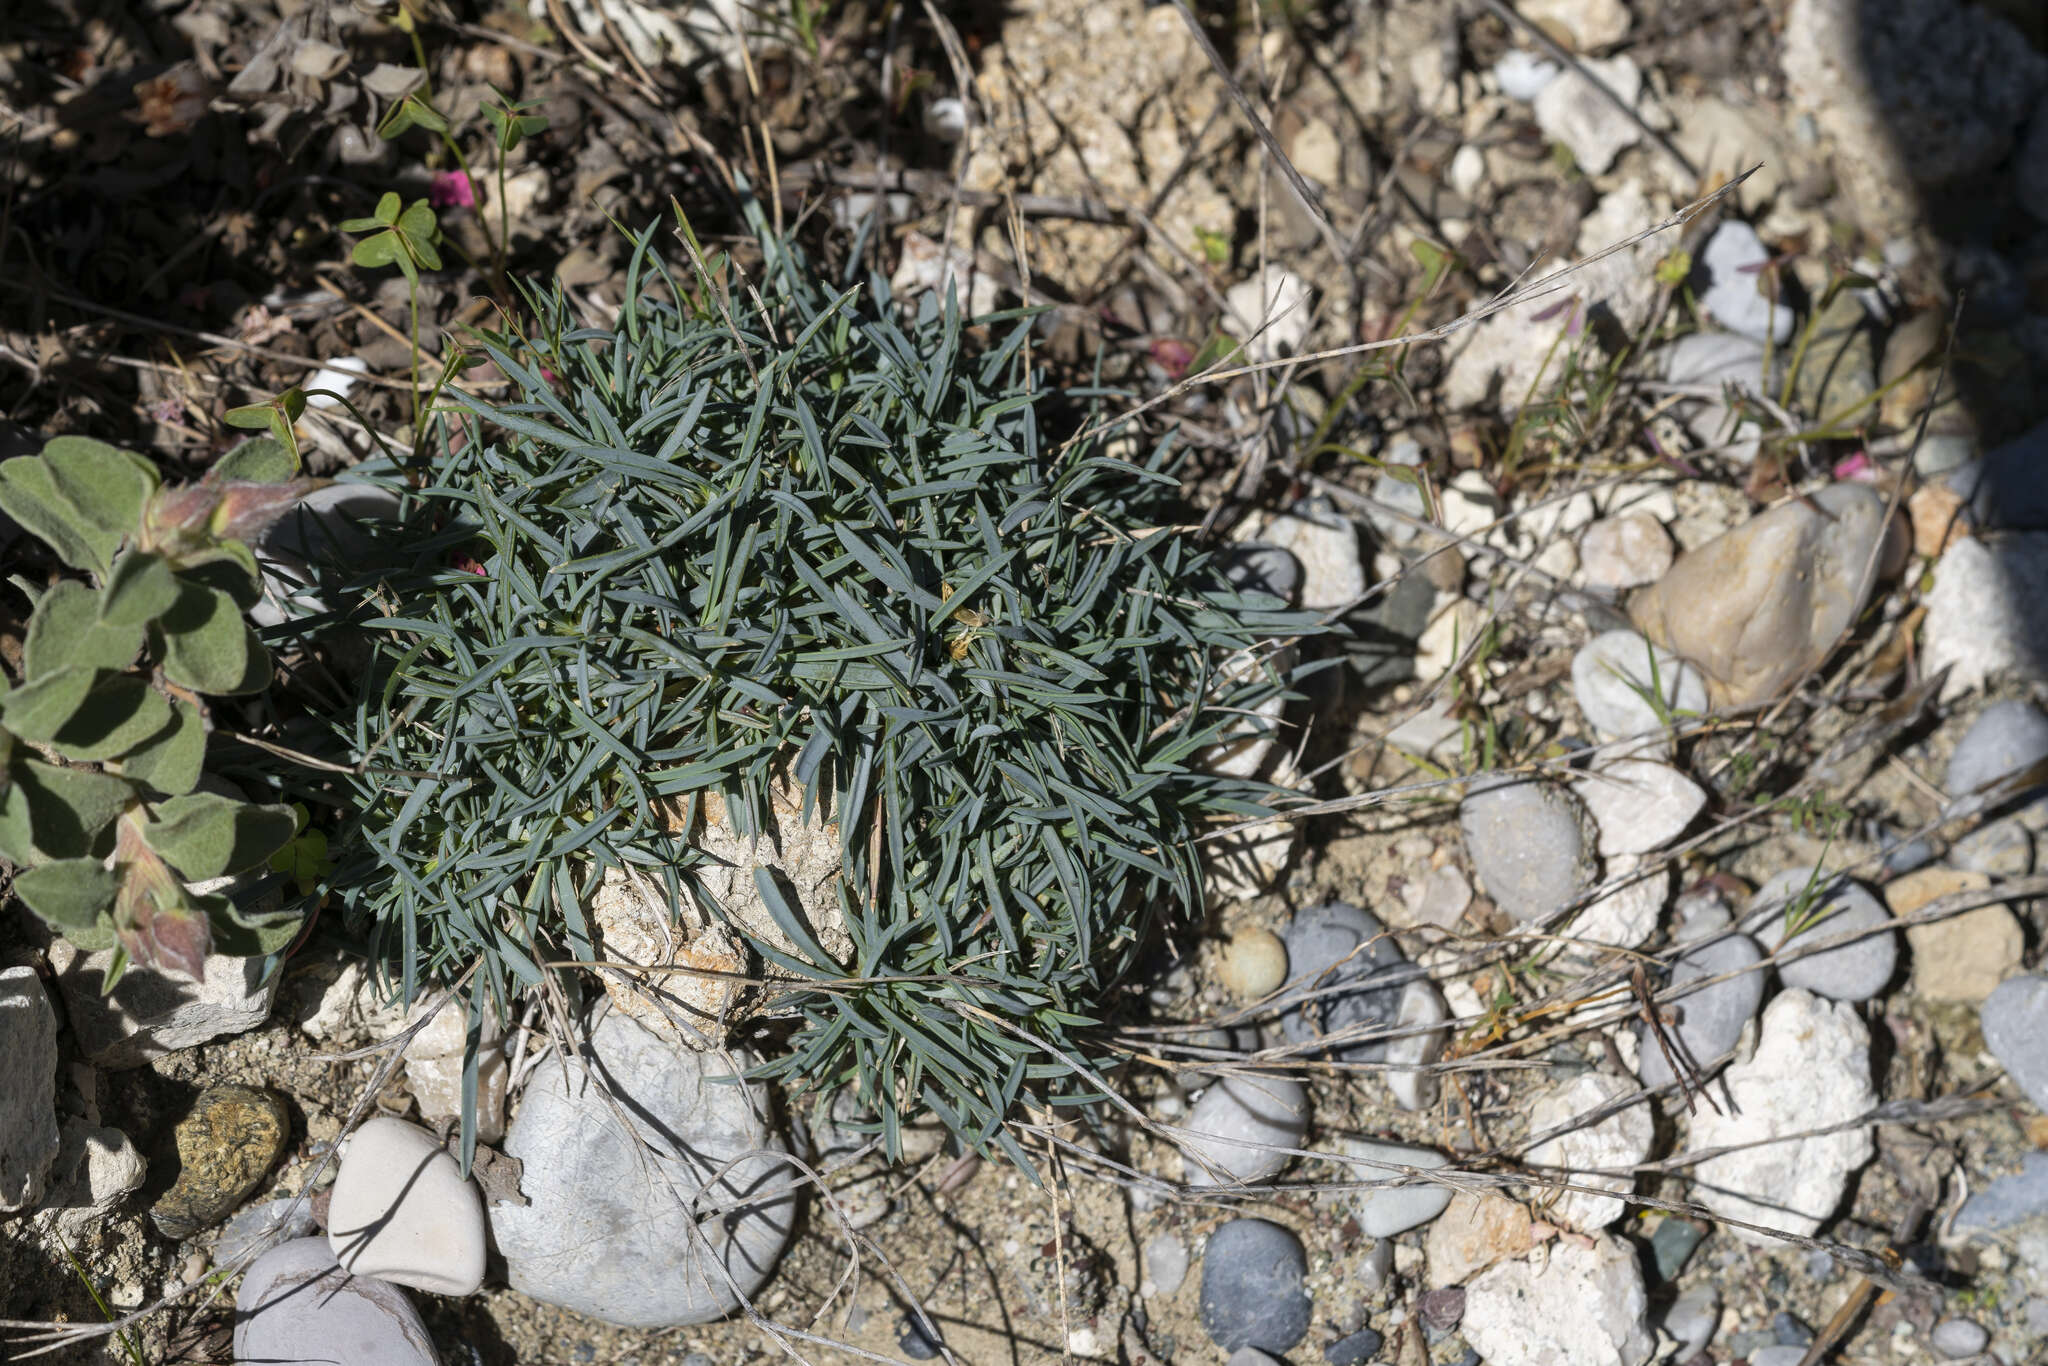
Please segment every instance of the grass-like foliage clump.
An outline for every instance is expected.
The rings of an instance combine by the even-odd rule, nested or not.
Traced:
[[[1024,312],[964,323],[929,297],[906,323],[880,283],[827,291],[790,248],[763,232],[761,280],[736,287],[734,262],[716,255],[679,281],[651,250],[652,231],[638,242],[615,328],[583,327],[560,294],[532,296],[528,329],[478,342],[511,386],[437,417],[416,471],[411,574],[382,580],[375,666],[350,741],[369,762],[360,786],[359,863],[340,880],[413,989],[481,965],[472,993],[480,1006],[538,982],[546,960],[600,957],[588,911],[604,870],[631,865],[678,904],[704,858],[664,814],[689,795],[717,791],[741,831],[757,828],[774,786],[793,782],[840,834],[844,865],[834,887],[852,951],[835,961],[787,888],[763,872],[755,886],[796,955],[752,935],[766,972],[785,981],[768,1004],[795,1029],[763,1070],[805,1084],[854,1083],[894,1148],[896,1125],[925,1107],[977,1148],[998,1142],[1020,1096],[1084,1099],[1098,1083],[1088,1033],[1162,914],[1201,903],[1198,837],[1273,794],[1263,783],[1203,772],[1204,749],[1265,725],[1250,711],[1290,683],[1267,657],[1314,619],[1225,586],[1212,554],[1179,529],[1168,442],[1124,458],[1089,438],[1061,448],[1099,395],[1036,388]]]

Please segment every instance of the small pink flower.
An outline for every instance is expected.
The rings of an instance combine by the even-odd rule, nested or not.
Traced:
[[[1833,476],[1839,480],[1850,480],[1869,483],[1874,481],[1877,473],[1876,468],[1866,451],[1858,450],[1837,463],[1833,469]]]
[[[469,175],[465,172],[458,170],[434,174],[430,184],[429,201],[432,207],[439,209],[457,208],[474,209],[476,205],[475,191]]]
[[[1194,347],[1187,342],[1177,338],[1158,338],[1151,343],[1149,349],[1151,359],[1165,372],[1168,379],[1176,380],[1182,377],[1190,366],[1196,353]]]

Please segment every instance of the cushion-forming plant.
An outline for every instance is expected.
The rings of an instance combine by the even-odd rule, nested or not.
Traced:
[[[677,906],[706,900],[697,825],[717,805],[743,834],[772,827],[771,804],[793,802],[839,835],[832,952],[799,891],[760,867],[751,886],[775,933],[736,921],[772,982],[760,1012],[789,1029],[760,1072],[813,1087],[852,1083],[893,1153],[900,1123],[928,1108],[973,1148],[1015,1147],[1004,1125],[1024,1097],[1081,1102],[1099,1093],[1101,1053],[1089,1039],[1162,915],[1199,912],[1204,835],[1241,816],[1272,813],[1270,785],[1206,771],[1204,752],[1271,727],[1256,709],[1291,685],[1284,642],[1317,627],[1277,598],[1233,589],[1182,520],[1169,448],[1083,430],[1100,391],[1048,392],[1033,375],[1030,313],[963,320],[929,295],[907,321],[879,282],[825,290],[793,249],[763,231],[760,279],[738,288],[731,258],[704,256],[682,223],[695,271],[678,280],[640,237],[614,325],[586,327],[561,292],[531,294],[523,332],[481,335],[476,349],[510,384],[439,413],[408,470],[405,564],[363,595],[376,653],[346,738],[362,762],[353,861],[337,882],[411,994],[469,971],[472,1006],[497,1009],[559,962],[602,958],[589,907],[605,876],[627,868]]]

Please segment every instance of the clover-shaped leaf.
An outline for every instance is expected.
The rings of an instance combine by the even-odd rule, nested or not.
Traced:
[[[301,462],[295,424],[305,409],[306,395],[300,387],[294,386],[263,402],[230,409],[223,416],[228,425],[240,428],[268,430],[275,441],[270,446],[249,441],[222,457],[213,471],[215,478],[272,481],[287,479],[298,473]]]

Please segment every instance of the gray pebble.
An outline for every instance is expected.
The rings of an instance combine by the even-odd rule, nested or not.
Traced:
[[[1930,1335],[1930,1343],[1939,1354],[1953,1360],[1975,1356],[1984,1351],[1989,1341],[1989,1333],[1977,1323],[1963,1319],[1948,1319],[1936,1325]]]
[[[1385,1186],[1348,1193],[1346,1197],[1363,1233],[1377,1239],[1385,1239],[1435,1219],[1447,1207],[1453,1191],[1447,1186],[1425,1183]],[[1343,1157],[1360,1161],[1348,1167],[1348,1180],[1363,1183],[1397,1180],[1404,1174],[1395,1168],[1409,1167],[1432,1169],[1444,1166],[1448,1159],[1432,1149],[1350,1138],[1338,1141],[1337,1150]]]
[[[1189,1266],[1189,1255],[1185,1244],[1177,1234],[1170,1232],[1161,1232],[1146,1242],[1143,1252],[1145,1276],[1152,1284],[1155,1292],[1162,1295],[1170,1295],[1176,1292],[1183,1283]]]
[[[1797,1316],[1787,1311],[1779,1311],[1773,1316],[1772,1329],[1776,1344],[1804,1347],[1812,1342],[1814,1335],[1810,1326]]]
[[[1224,1224],[1212,1233],[1204,1250],[1199,1312],[1202,1325],[1216,1343],[1229,1352],[1247,1346],[1284,1354],[1303,1339],[1309,1326],[1313,1304],[1302,1287],[1308,1270],[1302,1246],[1292,1233],[1274,1223],[1257,1219],[1240,1219]]]
[[[1799,1366],[1807,1350],[1803,1346],[1773,1345],[1760,1348],[1750,1353],[1748,1357],[1749,1366]]]
[[[1460,823],[1468,855],[1488,895],[1512,918],[1526,924],[1543,920],[1577,898],[1595,879],[1591,844],[1586,833],[1590,823],[1577,799],[1564,789],[1536,780],[1501,782],[1471,790],[1460,805]]]
[[[2019,877],[2028,874],[2033,868],[2035,853],[2031,836],[2018,816],[1991,821],[1957,840],[1950,851],[1949,862],[1958,868],[1982,873],[1993,878]]]
[[[1226,1366],[1285,1366],[1280,1361],[1266,1353],[1251,1347],[1242,1347],[1231,1354]]]
[[[1705,1067],[1735,1046],[1744,1027],[1754,1018],[1762,1000],[1765,974],[1761,971],[1744,973],[1678,998],[1669,1007],[1679,1018],[1674,1032],[1696,1064]],[[1734,934],[1690,948],[1677,959],[1669,983],[1675,987],[1751,966],[1764,956],[1755,942],[1746,935]],[[1674,1081],[1673,1072],[1647,1026],[1638,1026],[1640,1045],[1640,1077],[1646,1087],[1661,1087]],[[1661,1228],[1682,1222],[1667,1220]]]
[[[2024,1306],[2024,1317],[2029,1329],[2034,1333],[2048,1335],[2048,1297],[2035,1296],[2029,1299]]]
[[[1665,1333],[1679,1343],[1676,1359],[1683,1362],[1703,1350],[1711,1340],[1718,1325],[1720,1313],[1720,1297],[1717,1288],[1709,1283],[1700,1283],[1682,1292],[1667,1312],[1662,1325]]]
[[[1982,712],[1954,749],[1946,773],[1944,787],[1952,799],[1951,814],[1972,811],[1991,805],[2002,805],[1981,789],[2019,773],[2048,758],[2048,717],[2027,702],[2009,700],[1993,703]]]
[[[1395,1246],[1391,1239],[1378,1239],[1360,1260],[1357,1279],[1361,1288],[1368,1297],[1376,1296],[1392,1282],[1394,1270]]]
[[[1379,1353],[1384,1341],[1380,1333],[1365,1327],[1326,1346],[1323,1354],[1328,1366],[1355,1366],[1370,1361]]]
[[[1259,1182],[1275,1176],[1290,1160],[1288,1153],[1274,1149],[1299,1148],[1307,1131],[1309,1101],[1306,1089],[1294,1078],[1270,1074],[1234,1073],[1208,1087],[1187,1118],[1182,1141],[1184,1180],[1197,1187]]]
[[[235,1261],[251,1248],[273,1235],[280,1242],[307,1237],[315,1231],[316,1223],[309,1202],[287,1198],[260,1203],[244,1209],[228,1221],[220,1233],[211,1256],[216,1265],[226,1265]]]
[[[1249,543],[1228,548],[1218,555],[1219,568],[1230,587],[1240,594],[1263,593],[1290,603],[1295,601],[1301,589],[1304,573],[1300,560],[1287,548],[1261,543]]]
[[[369,1276],[349,1276],[341,1270],[325,1238],[314,1237],[281,1244],[253,1262],[237,1294],[233,1346],[235,1360],[299,1366],[344,1360],[354,1366],[435,1366],[438,1360],[427,1331],[403,1290]]]
[[[1356,907],[1336,902],[1305,909],[1293,917],[1284,934],[1291,979],[1280,1000],[1289,1003],[1281,1020],[1288,1041],[1299,1044],[1347,1031],[1355,1035],[1395,1025],[1407,976],[1399,971],[1407,961],[1377,918]],[[1384,1061],[1390,1042],[1380,1039],[1342,1045],[1335,1051],[1346,1062]]]
[[[932,1360],[940,1355],[939,1340],[926,1330],[922,1316],[913,1313],[901,1317],[897,1323],[900,1331],[899,1348],[908,1357],[917,1360]]]
[[[1858,884],[1844,877],[1819,875],[1809,867],[1784,870],[1766,882],[1753,899],[1744,925],[1768,952],[1784,945],[1788,910],[1806,897],[1801,916],[1806,926],[1791,938],[1792,951],[1842,933],[1889,926],[1893,918],[1883,904]],[[1877,995],[1888,984],[1897,962],[1897,933],[1888,929],[1844,945],[1790,962],[1781,961],[1778,970],[1782,983],[1837,1001],[1865,1001]]]
[[[2009,1077],[2040,1111],[2048,1112],[2048,979],[2033,974],[2009,978],[1996,988],[1980,1007],[1980,1024],[1987,1047],[2005,1069]]]

